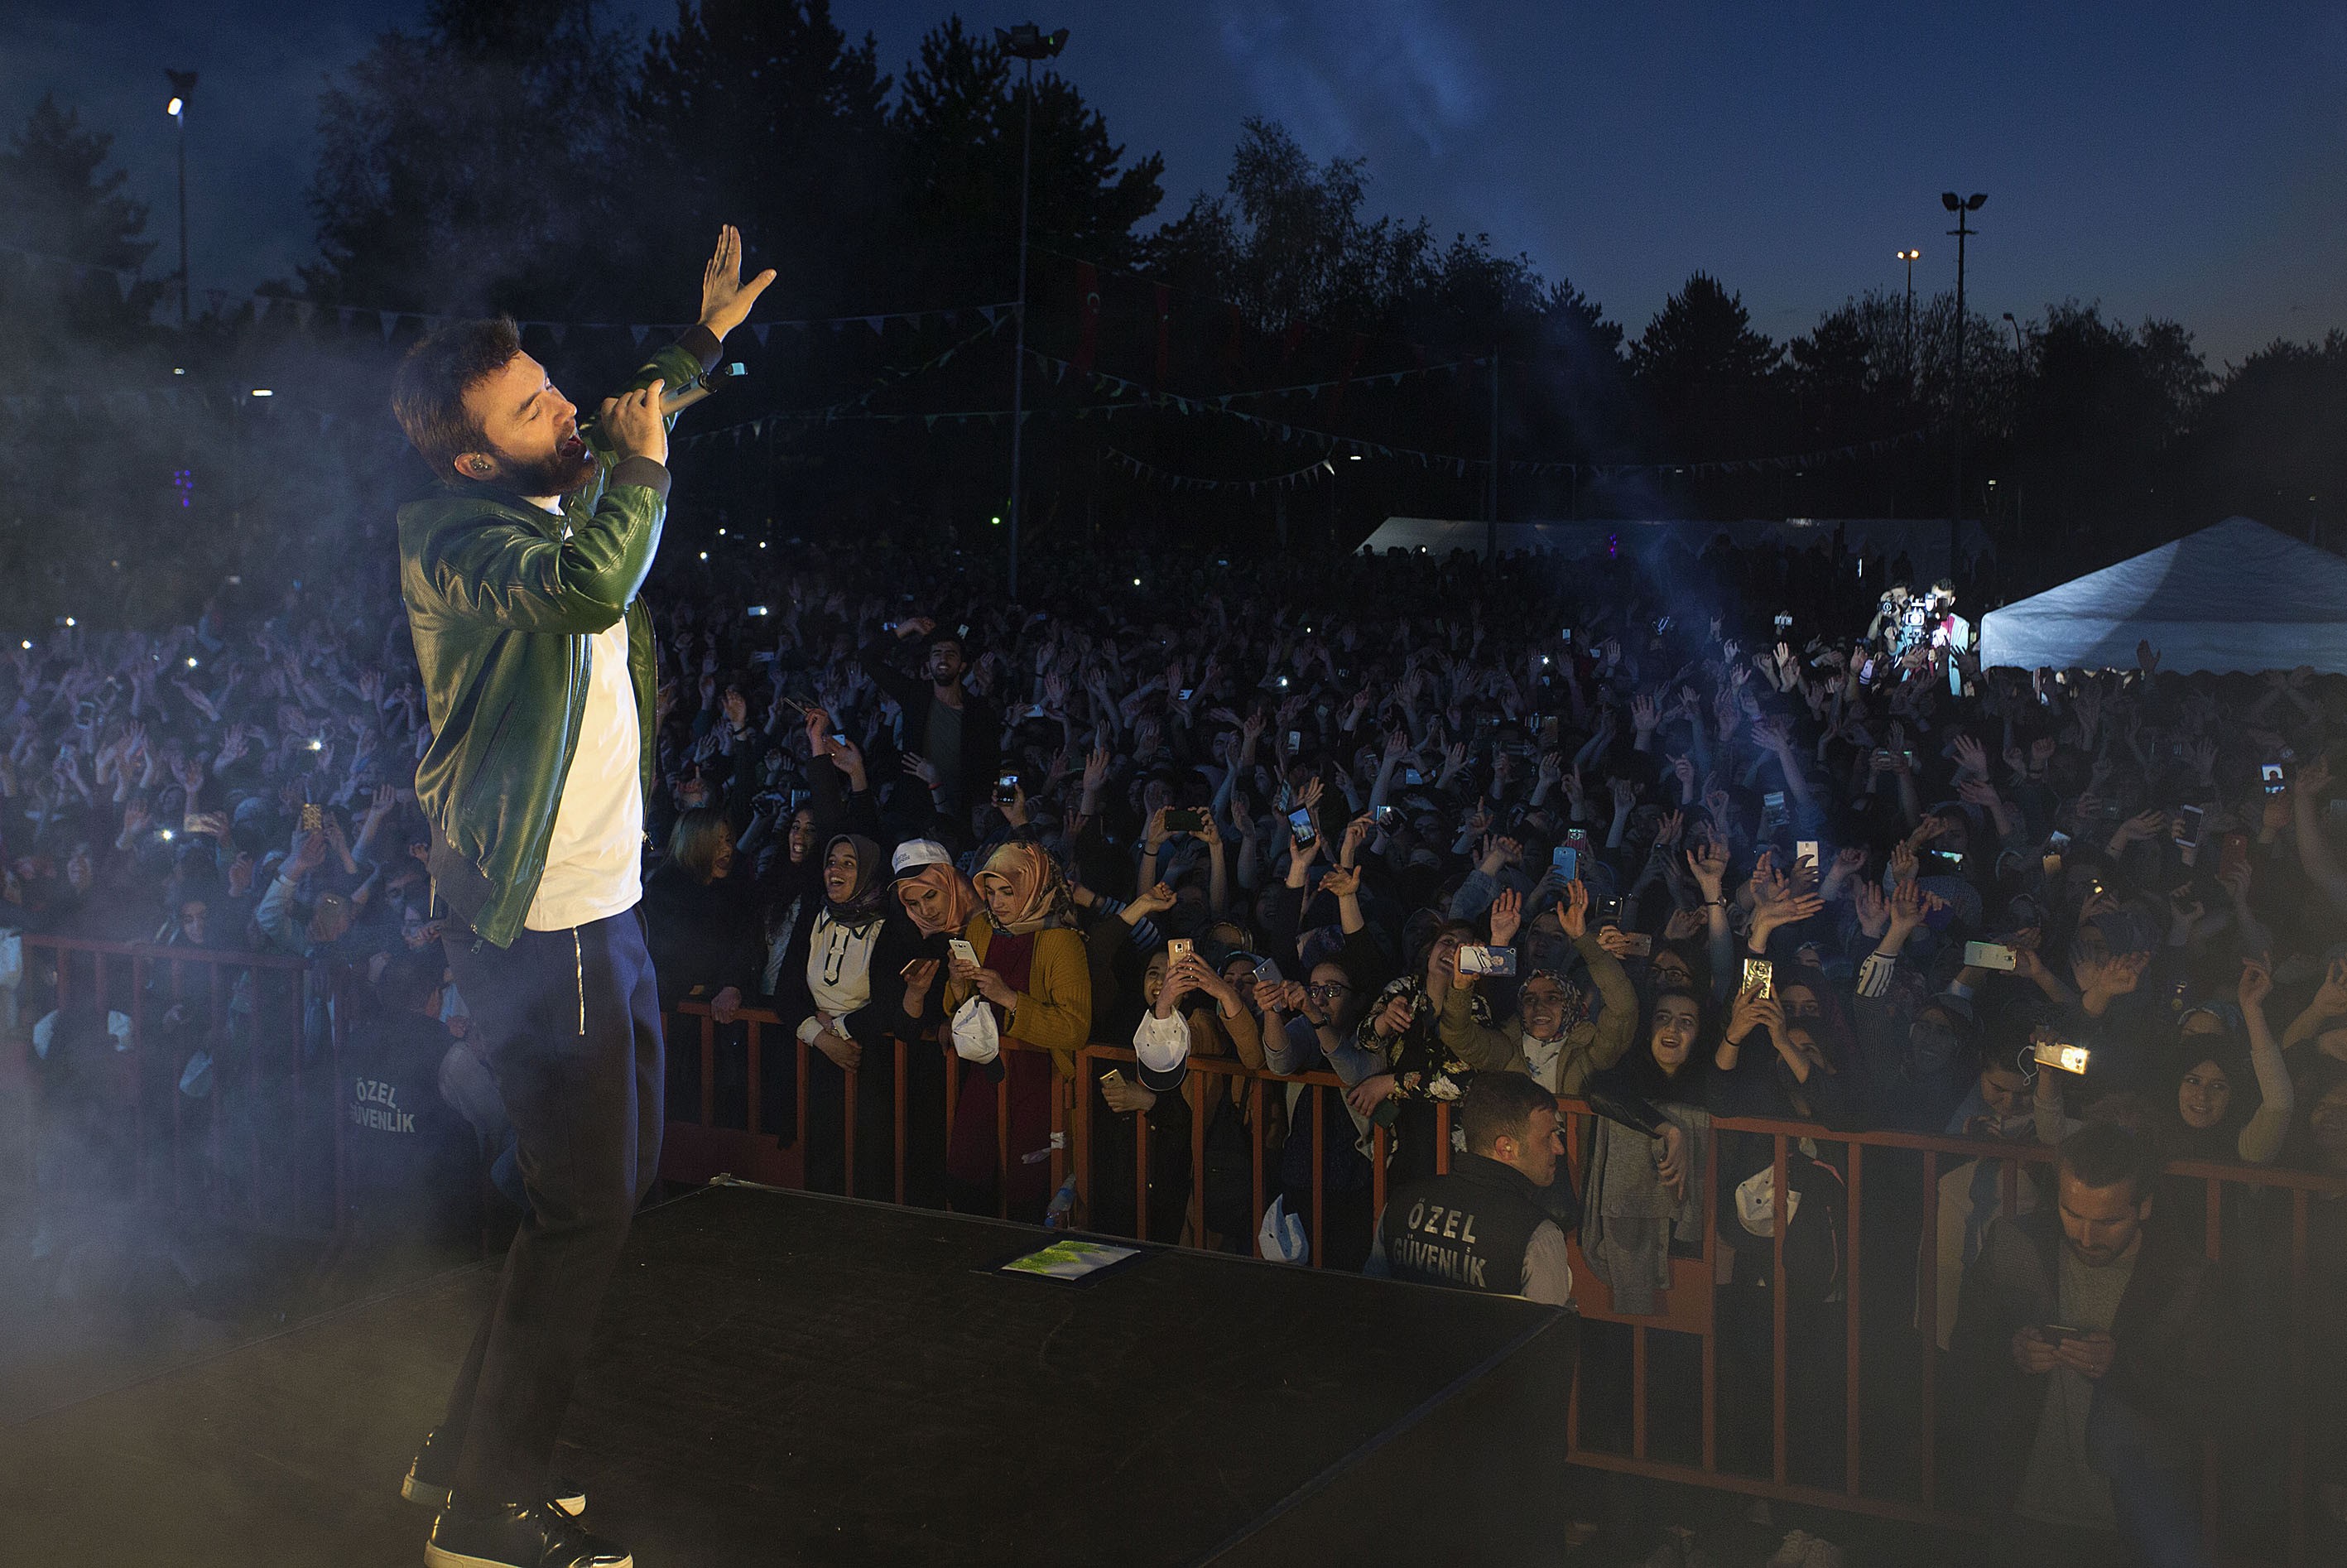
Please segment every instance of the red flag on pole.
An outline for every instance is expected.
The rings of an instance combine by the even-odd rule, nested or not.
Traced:
[[[1091,262],[1079,262],[1077,269],[1079,338],[1072,366],[1080,375],[1090,375],[1096,354],[1101,296],[1097,270]]]
[[[1170,350],[1171,291],[1168,285],[1158,283],[1153,286],[1156,332],[1156,348],[1154,368],[1154,391],[1163,392],[1167,380]]]
[[[1333,425],[1340,414],[1346,387],[1354,375],[1366,346],[1365,334],[1353,333],[1341,376],[1332,390],[1328,416]]]

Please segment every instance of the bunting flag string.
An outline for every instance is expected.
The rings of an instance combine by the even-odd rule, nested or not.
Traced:
[[[763,436],[767,425],[779,422],[832,423],[848,417],[874,417],[856,413],[874,397],[894,386],[949,364],[962,351],[988,338],[998,335],[1004,325],[1014,319],[1016,313],[1005,308],[986,318],[984,325],[922,363],[899,370],[885,371],[872,386],[818,410],[766,415],[695,434],[680,443],[689,448],[726,436],[738,445],[746,430],[755,438]],[[916,415],[905,415],[887,417],[906,419]]]
[[[1399,385],[1404,380],[1434,373],[1452,373],[1488,364],[1488,358],[1458,360],[1330,380],[1185,397],[1158,391],[1140,382],[1089,368],[1081,362],[1061,359],[1031,347],[1027,350],[1030,359],[1061,381],[1071,372],[1087,378],[1092,389],[1114,395],[1132,395],[1152,399],[1163,406],[1206,405],[1219,409],[1235,401],[1264,398],[1312,397],[1352,384]]]
[[[1227,314],[1230,340],[1225,354],[1235,360],[1242,335],[1244,314],[1238,303],[1212,293],[1172,284],[1137,273],[1112,268],[1039,242],[1031,242],[1030,251],[1081,266],[1093,267],[1095,277],[1112,277],[1147,285],[1163,292],[1158,300],[1175,292],[1216,307]],[[1296,354],[1307,333],[1337,334],[1341,329],[1314,327],[1303,321],[1290,323],[1279,336],[1283,362]],[[1423,358],[1426,347],[1413,340],[1381,334],[1366,334],[1376,341],[1405,347]]]
[[[314,421],[322,436],[342,420],[340,411],[307,405],[296,399],[274,394],[264,396],[190,385],[155,390],[118,390],[97,393],[36,392],[0,395],[0,420],[19,421],[45,415],[44,411],[59,409],[77,423],[91,413],[112,418],[152,419],[159,415],[240,404],[250,416]],[[395,435],[386,421],[382,432]]]
[[[139,270],[110,268],[77,261],[72,259],[7,243],[0,243],[0,251],[20,258],[27,267],[36,270],[44,266],[68,272],[76,282],[85,281],[93,275],[103,273],[113,282],[118,300],[127,301],[132,289],[140,280]]]
[[[1213,479],[1172,473],[1112,446],[1104,448],[1106,456],[1143,480],[1161,484],[1174,491],[1245,491],[1251,497],[1266,489],[1290,489],[1312,483],[1320,477],[1333,474],[1333,463],[1326,457],[1287,473],[1256,479]]]
[[[259,318],[290,308],[299,329],[307,332],[319,311],[332,311],[337,327],[347,333],[359,314],[374,314],[384,340],[389,343],[405,322],[427,332],[462,317],[458,314],[346,304],[323,305],[282,295],[208,289],[204,292],[216,313],[233,302],[240,309],[249,303]],[[1006,301],[970,306],[752,323],[752,330],[762,347],[774,331],[805,333],[861,327],[881,336],[892,323],[909,323],[917,329],[932,324],[960,326],[965,317],[977,316],[991,328],[1004,314],[1014,314],[1021,308],[1017,301]],[[102,272],[113,282],[118,297],[126,300],[141,278],[139,270],[106,268],[13,244],[0,243],[0,252],[18,257],[29,267],[65,271],[78,282]],[[584,323],[530,318],[517,323],[524,331],[545,330],[559,346],[570,331],[611,331],[624,326],[640,346],[652,333],[682,334],[690,323]]]
[[[1707,476],[1793,470],[1861,456],[1879,456],[1928,437],[1932,432],[1926,426],[1891,436],[1801,453],[1759,457],[1680,463],[1595,464],[1538,460],[1510,460],[1506,465],[1511,470],[1538,475],[1573,474],[1596,478],[1658,474]]]
[[[1489,458],[1468,458],[1344,436],[1229,407],[1234,399],[1287,392],[1315,392],[1334,384],[1308,384],[1305,386],[1194,398],[1168,394],[1152,395],[1140,384],[1095,371],[1090,378],[1094,387],[1115,395],[1137,394],[1139,401],[1124,406],[1170,408],[1180,414],[1214,413],[1246,423],[1286,442],[1306,441],[1345,453],[1413,460],[1421,467],[1461,476],[1491,466]],[[1681,462],[1595,464],[1573,460],[1503,459],[1502,466],[1510,472],[1551,476],[1570,474],[1601,479],[1641,474],[1693,474],[1700,477],[1787,470],[1857,456],[1879,455],[1929,436],[1929,428],[1919,428],[1890,436],[1810,452],[1761,457]],[[1488,357],[1420,367],[1427,372],[1478,368],[1489,363]],[[1070,363],[1030,350],[1031,355],[1063,378]],[[1387,373],[1360,379],[1395,381],[1420,370]]]
[[[1794,469],[1856,456],[1880,455],[1930,436],[1931,431],[1920,429],[1867,442],[1794,455],[1686,464],[1657,463],[1590,463],[1552,460],[1502,460],[1508,471],[1600,480],[1660,473],[1708,475]],[[1224,413],[1291,442],[1326,444],[1330,453],[1295,473],[1308,476],[1311,469],[1328,465],[1338,453],[1415,462],[1420,468],[1463,477],[1488,466],[1488,459],[1469,458],[1339,436],[1231,411],[1215,410],[1190,399],[1184,414]],[[830,409],[776,414],[688,439],[686,445],[747,429],[756,436],[771,425],[855,423],[920,424],[925,430],[979,424],[997,427],[1011,416],[1008,408],[907,413],[843,412],[844,405]],[[1061,409],[1024,409],[1021,423],[1040,418],[1112,419],[1146,411],[1147,404],[1129,402],[1088,405]],[[1194,488],[1214,484],[1272,486],[1291,475],[1255,481],[1195,481]]]

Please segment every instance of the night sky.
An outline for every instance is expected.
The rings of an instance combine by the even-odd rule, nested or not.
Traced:
[[[1858,290],[1901,283],[1895,249],[1920,244],[1919,293],[1952,284],[1953,246],[1936,197],[1945,188],[1990,192],[1968,269],[1972,300],[1992,318],[2075,295],[2128,320],[2172,314],[2220,362],[2275,337],[2312,338],[2347,317],[2347,7],[2285,3],[2234,8],[2149,0],[2129,5],[1562,5],[1553,0],[1090,0],[1040,13],[1020,3],[961,7],[980,26],[1031,19],[1075,33],[1062,63],[1131,149],[1165,154],[1168,218],[1199,188],[1219,190],[1240,118],[1256,111],[1285,121],[1315,155],[1365,154],[1374,210],[1429,218],[1440,233],[1481,231],[1581,287],[1634,332],[1692,269],[1708,269],[1741,292],[1758,325],[1782,339]],[[172,266],[172,162],[163,67],[193,67],[203,74],[190,122],[195,284],[238,289],[290,273],[311,242],[304,199],[320,84],[383,26],[414,21],[421,0],[0,0],[0,121],[14,126],[45,90],[114,130],[134,193],[154,203],[152,273]],[[897,71],[943,0],[835,0],[844,25],[877,34],[885,67]],[[614,0],[602,14],[633,31],[673,17],[671,4]]]

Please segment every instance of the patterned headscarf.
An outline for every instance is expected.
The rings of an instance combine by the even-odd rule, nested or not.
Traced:
[[[1534,979],[1546,979],[1556,984],[1563,994],[1559,1039],[1588,1020],[1593,1010],[1591,999],[1586,990],[1556,968],[1536,966],[1524,978],[1526,983]]]
[[[825,845],[823,861],[826,866],[832,851],[844,843],[854,848],[856,863],[856,883],[847,899],[837,903],[829,902],[826,891],[826,912],[835,922],[859,927],[885,915],[888,887],[887,857],[875,841],[857,834],[835,835]]]
[[[1073,917],[1072,898],[1059,866],[1038,844],[1014,841],[999,845],[973,880],[977,893],[989,903],[998,886],[1009,894],[1008,901],[1014,913],[1009,917],[993,916],[995,927],[1012,934],[1028,934],[1055,924],[1071,923]]]
[[[900,877],[896,885],[897,894],[922,936],[958,935],[966,928],[979,902],[970,881],[953,865],[931,863]],[[934,911],[917,906],[913,897],[916,888],[939,894],[942,899]],[[939,916],[933,924],[932,912]]]

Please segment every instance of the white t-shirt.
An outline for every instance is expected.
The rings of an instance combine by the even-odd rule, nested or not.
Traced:
[[[611,917],[633,907],[640,899],[643,813],[638,713],[629,670],[627,622],[623,619],[588,639],[588,687],[578,747],[559,803],[548,848],[546,871],[524,921],[525,929],[540,931],[560,930]]]

